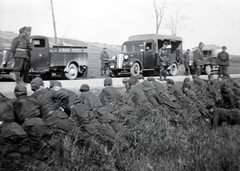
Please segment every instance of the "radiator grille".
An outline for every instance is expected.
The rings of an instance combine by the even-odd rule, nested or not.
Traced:
[[[124,56],[124,54],[118,54],[117,57],[117,68],[122,68]]]

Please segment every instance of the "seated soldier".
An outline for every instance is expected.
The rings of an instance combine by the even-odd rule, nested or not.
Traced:
[[[80,87],[80,90],[79,99],[81,103],[87,105],[92,112],[94,112],[95,116],[96,119],[102,124],[110,124],[115,131],[120,131],[120,126],[117,121],[117,120],[113,114],[111,112],[113,111],[108,108],[104,107],[99,97],[89,91],[90,89],[90,87],[88,85],[84,84]]]
[[[222,99],[220,103],[220,106],[223,108],[229,109],[240,108],[240,98],[234,94],[234,92],[228,87],[222,87],[221,90]]]
[[[211,125],[213,129],[215,129],[219,126],[222,126],[222,123],[225,122],[228,124],[233,125],[239,125],[240,123],[240,111],[236,109],[232,110],[225,109],[221,108],[215,108],[214,106],[210,105],[206,107],[207,108],[212,116],[210,116],[211,118]]]
[[[65,88],[62,88],[62,84],[60,82],[56,81],[50,81],[50,89],[57,91],[61,91],[67,93],[67,94],[69,97],[68,103],[68,107],[67,108],[66,107],[64,111],[69,117],[71,114],[71,107],[74,105],[76,105],[80,103],[79,99],[78,98],[76,93],[72,91]]]
[[[18,122],[24,129],[28,134],[30,138],[36,140],[40,140],[41,144],[47,141],[51,138],[52,132],[50,129],[43,120],[42,120],[40,111],[40,107],[38,103],[33,97],[27,96],[27,88],[22,84],[19,85],[17,84],[14,91],[16,98],[12,100],[12,105],[13,103],[16,118],[16,122]]]
[[[104,87],[105,87],[102,91],[99,96],[100,99],[104,105],[108,105],[108,104],[117,102],[118,101],[122,101],[122,96],[120,92],[114,87],[112,85],[112,78],[108,77],[106,79],[105,77],[104,83]]]
[[[174,83],[174,81],[170,79],[167,79],[167,83],[168,91],[169,95],[174,95],[178,100],[179,96],[183,96],[183,92],[181,88],[181,87]]]
[[[37,100],[38,104],[40,105],[40,109],[42,116],[42,117],[46,122],[46,124],[56,131],[61,130],[67,132],[74,130],[77,128],[75,123],[69,120],[67,114],[60,110],[60,107],[64,108],[62,109],[68,108],[68,101],[69,97],[68,94],[62,91],[55,91],[50,89],[46,89],[44,88],[44,84],[42,79],[38,77],[35,77],[31,82],[31,87],[34,92],[31,96],[32,97]],[[60,103],[61,105],[58,104]]]

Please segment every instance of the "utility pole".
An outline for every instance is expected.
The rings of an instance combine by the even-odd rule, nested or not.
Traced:
[[[55,44],[58,45],[57,35],[56,28],[55,18],[54,13],[53,3],[52,0],[50,0],[51,4],[52,15],[53,21],[54,32],[54,36]]]

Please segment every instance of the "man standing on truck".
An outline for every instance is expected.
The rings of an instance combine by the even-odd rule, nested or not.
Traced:
[[[216,64],[219,66],[218,71],[218,80],[222,75],[224,76],[228,76],[228,75],[227,71],[228,73],[229,61],[229,55],[226,51],[227,47],[226,49],[226,46],[223,46],[222,48],[222,52],[219,52],[217,56]]]
[[[184,55],[184,63],[185,71],[185,75],[190,75],[189,61],[189,55],[190,49],[187,49],[186,53]]]
[[[203,50],[204,44],[201,42],[200,42],[198,47],[194,52],[194,58],[195,74],[198,74],[196,75],[200,76],[202,72],[203,62],[203,53],[202,48]]]
[[[167,70],[168,66],[169,68],[169,50],[167,49],[168,43],[169,42],[165,41],[163,43],[163,47],[159,49],[159,54],[158,52],[159,56],[160,68],[159,72],[160,76],[160,81],[163,81],[165,80],[166,82]],[[162,78],[163,75],[164,79],[164,80]]]
[[[103,51],[100,55],[101,63],[101,76],[102,76],[106,75],[106,71],[108,68],[109,55],[108,54],[106,51],[107,48],[105,47],[104,46]]]
[[[29,83],[28,77],[29,69],[31,68],[30,63],[30,56],[31,46],[30,41],[31,27],[24,27],[19,30],[19,36],[13,39],[11,46],[11,52],[15,62],[14,65],[13,69],[15,73],[16,81],[17,83],[21,81],[24,82]]]

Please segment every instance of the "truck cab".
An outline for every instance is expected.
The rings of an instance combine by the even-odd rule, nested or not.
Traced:
[[[30,55],[31,67],[30,74],[47,77],[53,76],[51,75],[64,76],[64,74],[67,78],[72,80],[77,78],[79,76],[86,76],[88,67],[88,54],[85,50],[88,48],[84,46],[55,46],[52,44],[50,44],[48,37],[42,36],[31,36],[31,43],[32,49]],[[0,49],[0,74],[10,74],[15,71],[13,71],[14,60],[11,54],[10,47],[5,49]]]
[[[159,71],[160,65],[159,67],[158,60],[159,60],[158,53],[159,49],[163,46],[163,41],[168,40],[170,45],[168,46],[170,52],[169,57],[171,64],[168,70],[170,75],[176,75],[179,64],[179,60],[182,49],[182,40],[180,37],[163,35],[149,34],[144,35],[138,35],[129,37],[129,40],[123,43],[122,47],[122,51],[115,56],[109,61],[108,65],[114,76],[124,73],[129,73],[134,76],[147,71],[149,72]]]

